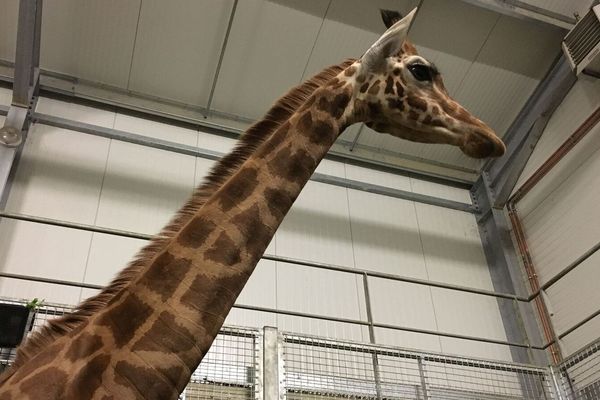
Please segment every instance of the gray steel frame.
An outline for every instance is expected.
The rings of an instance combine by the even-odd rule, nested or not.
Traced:
[[[504,138],[507,145],[507,154],[501,158],[492,160],[488,162],[482,172],[483,183],[487,193],[490,207],[501,208],[505,205],[518,179],[534,149],[550,117],[577,80],[565,57],[561,54],[546,76],[540,83],[515,120],[511,125]],[[482,210],[483,214],[490,209]]]
[[[12,104],[6,112],[7,116],[4,125],[0,130],[0,208],[4,207],[12,181],[12,176],[19,159],[30,124],[29,114],[35,107],[37,97],[39,90],[39,59],[41,31],[42,0],[21,0],[19,7],[19,15],[15,61],[15,68]]]
[[[511,308],[506,304],[499,304],[507,336],[511,340],[540,343],[545,343],[534,311],[529,303],[540,293],[529,296],[523,277],[521,265],[511,237],[511,229],[504,211],[505,204],[530,156],[550,117],[576,81],[566,59],[561,55],[549,72],[539,85],[511,126],[504,139],[507,144],[507,153],[504,157],[487,162],[480,177],[471,190],[472,201],[478,210],[478,223],[484,249],[495,289],[502,292],[528,297],[528,303],[515,302]],[[511,348],[514,359],[523,362],[544,362],[547,358],[546,354]],[[546,349],[551,343],[544,345]]]
[[[224,326],[220,331],[215,349],[211,349],[201,367],[215,379],[204,380],[201,372],[192,376],[190,383],[195,384],[202,383],[215,389],[195,394],[214,396],[218,394],[239,398],[259,400],[284,399],[291,393],[301,393],[352,397],[352,388],[364,389],[360,382],[383,387],[381,396],[374,390],[368,394],[356,392],[357,397],[373,399],[392,398],[390,389],[399,388],[411,381],[417,391],[409,398],[440,398],[440,389],[453,390],[451,398],[493,398],[503,399],[516,398],[516,375],[527,381],[522,393],[527,399],[565,399],[583,388],[581,384],[569,385],[569,373],[578,379],[585,376],[598,358],[598,342],[586,347],[555,368],[549,368],[520,363],[451,356],[423,351],[410,350],[398,347],[331,339],[315,336],[282,332],[272,326],[259,329]],[[71,306],[44,303],[36,312],[34,326],[39,327],[49,319],[71,311]],[[368,360],[373,355],[381,357],[385,375],[378,378]],[[2,348],[0,352],[0,365],[10,364],[14,357],[14,350]],[[227,391],[228,386],[235,388],[239,381],[254,389],[250,392],[237,395]],[[25,304],[24,300],[0,298],[0,302],[11,304]],[[242,366],[247,369],[238,373],[225,368]],[[193,387],[187,387],[193,391],[185,392],[195,399]],[[465,382],[471,390],[467,392],[460,382]],[[251,347],[245,345],[247,338],[252,341]],[[335,388],[343,389],[345,393],[336,393]],[[480,384],[481,392],[475,391]],[[343,371],[349,375],[339,374]]]
[[[577,22],[575,18],[566,16],[534,5],[524,1],[514,0],[462,0],[462,1],[484,8],[490,9],[499,13],[531,20],[538,22],[546,23],[546,21],[542,21],[541,19],[532,17],[528,13],[536,14],[539,16],[547,18],[553,21],[553,25],[559,25],[563,27],[568,27],[572,26]]]
[[[376,323],[369,317],[367,321],[304,313],[294,311],[236,304],[235,308],[317,319],[366,326],[371,328],[375,327],[455,338],[536,350],[543,350],[543,347],[532,345],[528,343],[512,341],[505,341],[439,331]],[[324,269],[364,276],[363,279],[374,277],[442,288],[515,301],[527,301],[527,299],[509,294],[478,289],[393,275],[357,269],[353,269],[336,265],[312,262],[274,255],[264,255],[262,259],[265,259],[313,268]],[[0,218],[8,218],[52,225],[126,237],[150,240],[152,236],[138,233],[98,227],[18,214],[4,212],[0,212]],[[60,280],[0,272],[0,277],[40,282],[93,289],[101,289],[103,286]],[[367,306],[370,310],[370,299],[366,298]]]
[[[181,154],[215,160],[219,159],[225,154],[213,151],[180,144],[141,135],[66,119],[44,114],[34,113],[32,118],[34,122],[79,132],[164,150]],[[393,197],[433,205],[468,212],[474,213],[475,209],[472,205],[437,197],[376,185],[319,173],[315,173],[311,178],[312,181]]]

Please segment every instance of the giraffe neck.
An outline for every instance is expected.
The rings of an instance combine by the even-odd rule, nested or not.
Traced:
[[[257,149],[187,223],[163,250],[155,256],[146,268],[99,313],[94,316],[83,326],[35,357],[60,361],[48,364],[35,377],[42,380],[46,375],[56,381],[64,381],[65,390],[78,398],[84,398],[81,389],[94,396],[113,394],[125,399],[137,396],[156,398],[176,399],[207,352],[230,310],[284,217],[317,166],[346,125],[346,116],[349,112],[351,88],[341,86],[341,81],[335,78],[330,85],[317,89],[300,108]],[[26,377],[27,369],[22,367],[11,378],[18,381]],[[89,382],[91,376],[103,378]]]
[[[306,104],[275,132],[204,205],[173,240],[164,253],[158,256],[121,302],[139,302],[150,306],[144,326],[131,331],[132,338],[123,346],[130,348],[132,352],[155,351],[156,344],[162,341],[166,325],[186,341],[166,343],[160,351],[166,354],[178,354],[195,339],[196,344],[191,350],[185,349],[190,358],[183,359],[181,376],[171,382],[177,391],[182,390],[194,370],[208,350],[234,303],[286,214],[319,163],[345,126],[342,117],[350,99],[350,94],[338,94],[327,88],[322,88],[309,98]],[[123,375],[137,364],[124,362],[121,367]],[[114,309],[118,315],[119,305],[115,304]]]

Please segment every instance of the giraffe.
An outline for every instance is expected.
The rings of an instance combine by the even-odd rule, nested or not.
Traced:
[[[416,9],[405,17],[394,22],[360,59],[347,61],[328,68],[282,97],[262,120],[249,129],[236,148],[215,167],[208,178],[170,223],[104,291],[80,305],[75,312],[51,323],[21,346],[13,367],[0,377],[0,400],[29,399],[176,399],[210,347],[225,318],[293,202],[340,133],[351,124],[363,122],[377,131],[413,141],[450,144],[459,147],[468,157],[500,157],[505,151],[504,145],[490,128],[449,97],[437,68],[418,54],[406,37]]]

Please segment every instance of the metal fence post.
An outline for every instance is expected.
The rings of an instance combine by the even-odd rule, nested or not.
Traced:
[[[376,344],[375,337],[371,305],[369,288],[368,281],[368,276],[365,271],[362,276],[363,280],[363,284],[365,297],[365,304],[367,315],[369,334],[369,340],[371,344]],[[377,353],[372,353],[374,378],[375,382],[376,395],[378,400],[382,399],[381,388],[381,379],[380,372],[379,361]]]
[[[567,400],[567,396],[565,394],[559,381],[560,377],[557,378],[558,372],[551,364],[548,369],[551,380],[551,386],[552,394],[553,398],[560,400]]]
[[[423,394],[423,399],[425,400],[429,400],[429,394],[427,388],[427,379],[422,357],[418,357],[417,359],[421,383],[421,387]]]
[[[282,384],[283,380],[283,364],[279,334],[277,328],[273,327],[265,326],[263,332],[263,380],[262,384],[263,390],[263,400],[285,400],[285,391]]]

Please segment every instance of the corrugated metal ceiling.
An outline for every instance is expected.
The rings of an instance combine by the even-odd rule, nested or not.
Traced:
[[[41,64],[45,69],[115,88],[180,103],[190,107],[203,108],[207,105],[234,0],[179,0],[175,2],[156,0],[98,0],[82,2],[78,0],[45,0],[44,5]],[[215,111],[251,120],[260,118],[273,101],[291,87],[326,66],[349,57],[358,57],[385,30],[378,14],[379,8],[395,9],[405,13],[418,4],[418,0],[243,0],[238,2],[212,103]],[[459,1],[425,0],[410,34],[422,54],[440,66],[450,93],[461,103],[503,135],[510,124],[560,51],[561,29],[549,25],[503,15]],[[385,153],[399,159],[421,160],[446,167],[450,176],[453,170],[476,171],[480,162],[465,157],[458,149],[443,145],[433,146],[406,142],[375,133],[365,127],[356,144],[358,148],[369,150],[374,159]],[[17,0],[0,0],[0,59],[14,59]],[[340,138],[340,149],[348,149],[356,138],[358,127],[353,127]]]

